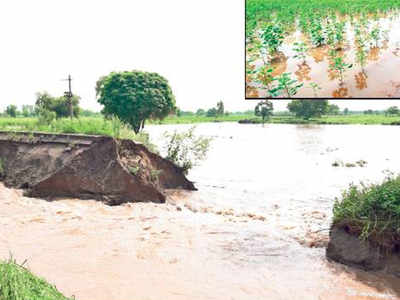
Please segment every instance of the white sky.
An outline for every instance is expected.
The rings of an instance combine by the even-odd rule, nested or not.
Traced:
[[[67,87],[67,82],[61,81],[70,73],[73,78],[73,91],[82,97],[81,107],[96,110],[101,109],[95,99],[94,85],[99,77],[113,71],[131,70],[135,69],[160,73],[168,79],[175,95],[179,107],[184,110],[194,110],[200,107],[207,108],[214,106],[218,100],[223,100],[228,111],[252,109],[257,102],[244,99],[244,0],[115,0],[111,1],[99,0],[14,0],[0,2],[1,49],[0,54],[0,110],[13,103],[19,106],[34,103],[36,92],[45,90],[55,95],[61,95]],[[391,105],[400,105],[400,100],[392,101],[358,101],[341,101],[341,108],[348,107],[355,110],[369,108],[376,109],[385,108]],[[275,107],[279,110],[285,109],[287,101],[275,102]]]

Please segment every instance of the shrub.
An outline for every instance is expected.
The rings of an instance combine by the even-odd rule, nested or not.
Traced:
[[[211,138],[206,137],[202,136],[195,136],[194,133],[195,127],[191,127],[188,131],[179,134],[176,130],[172,133],[163,133],[166,140],[164,147],[167,153],[166,159],[170,160],[179,166],[183,168],[185,174],[187,174],[190,169],[197,165],[201,160],[205,159],[207,153],[209,149]]]
[[[56,117],[56,113],[53,111],[52,111],[42,108],[38,110],[38,114],[39,118],[38,119],[38,123],[41,125],[48,125],[52,123]]]
[[[351,184],[349,188],[343,193],[341,200],[336,199],[333,209],[333,224],[339,226],[345,227],[350,231],[358,235],[363,239],[368,239],[385,248],[393,248],[396,242],[400,245],[400,176],[395,177],[389,176],[380,184],[364,185],[358,186]]]

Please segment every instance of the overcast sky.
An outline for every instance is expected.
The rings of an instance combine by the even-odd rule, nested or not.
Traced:
[[[99,111],[100,107],[96,102],[94,89],[96,80],[112,71],[137,70],[157,72],[168,79],[175,95],[179,107],[184,110],[194,110],[200,107],[207,108],[214,106],[219,99],[224,101],[226,109],[230,111],[252,109],[256,102],[244,99],[244,0],[190,0],[186,1],[178,0],[115,0],[111,1],[97,0],[35,0],[0,1],[1,50],[0,61],[1,98],[0,107],[1,111],[9,104],[34,104],[36,92],[45,90],[55,95],[61,95],[67,87],[67,82],[62,80],[71,74],[73,78],[73,92],[82,97],[81,107]],[[358,109],[371,108],[376,109],[385,108],[391,105],[400,105],[400,101],[353,101],[339,102],[342,108]],[[285,109],[287,102],[275,102],[275,107],[280,110]]]

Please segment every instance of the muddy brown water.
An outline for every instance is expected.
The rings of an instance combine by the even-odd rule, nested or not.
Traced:
[[[192,171],[189,178],[197,183],[198,192],[170,191],[167,204],[139,203],[111,207],[92,200],[65,199],[53,202],[23,197],[21,191],[9,189],[0,184],[0,258],[8,258],[10,251],[18,261],[28,260],[27,264],[32,271],[53,283],[65,294],[81,300],[157,299],[336,299],[400,299],[400,279],[379,273],[368,273],[327,261],[325,257],[325,249],[334,198],[351,182],[380,182],[390,172],[400,172],[397,137],[400,131],[398,126],[327,125],[323,126],[273,125],[243,125],[232,123],[198,124],[196,132],[214,137],[208,159]],[[160,144],[163,131],[188,129],[190,125],[147,126],[154,141]],[[333,161],[352,162],[366,160],[366,167],[332,167]]]
[[[388,30],[387,39],[382,37],[377,47],[373,44],[368,47],[367,60],[364,73],[356,61],[356,51],[353,26],[348,22],[346,26],[345,43],[344,50],[338,52],[343,57],[344,61],[354,65],[344,73],[344,83],[340,84],[337,74],[329,70],[328,46],[313,47],[305,36],[299,31],[290,34],[285,40],[281,48],[280,59],[272,64],[275,69],[274,76],[278,76],[285,72],[291,73],[291,77],[304,84],[299,90],[295,97],[306,97],[351,98],[383,98],[400,97],[400,80],[397,74],[400,67],[400,17],[399,14],[387,17],[382,17],[375,21],[371,20],[371,24],[378,24],[381,31]],[[267,90],[254,81],[254,75],[247,75],[246,82],[246,97],[254,98],[267,96]],[[303,41],[307,43],[309,50],[304,64],[293,56],[297,55],[293,48],[294,41]],[[262,66],[263,62],[256,52],[246,52],[246,59],[255,59],[255,61],[246,65],[247,69]],[[315,94],[309,83],[316,83],[322,88]]]

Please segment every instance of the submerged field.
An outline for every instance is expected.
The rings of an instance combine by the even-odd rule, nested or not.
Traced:
[[[330,1],[302,0],[298,1],[246,0],[246,97],[256,98],[261,97],[300,97],[373,98],[400,97],[400,82],[397,78],[396,73],[400,66],[400,33],[399,1],[382,1],[350,0]]]

